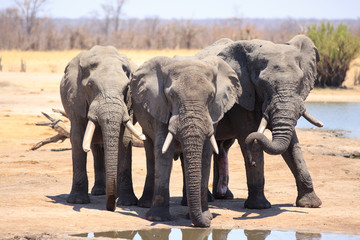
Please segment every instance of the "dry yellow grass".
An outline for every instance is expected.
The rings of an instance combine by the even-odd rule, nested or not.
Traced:
[[[46,73],[53,73],[62,74],[68,62],[82,50],[52,51],[24,51],[12,50],[10,51],[0,51],[0,56],[2,59],[3,72],[19,72],[21,60],[22,58],[26,63],[26,80],[24,77],[25,84],[29,85],[30,84],[35,86],[35,82],[40,84],[39,77],[35,74]],[[343,85],[350,89],[314,89],[310,94],[307,101],[360,101],[360,89],[358,86],[354,86],[354,77],[360,73],[360,58],[353,61],[347,74],[346,80]],[[139,66],[144,62],[156,56],[164,56],[173,57],[174,55],[187,56],[193,55],[200,50],[176,49],[148,50],[120,49],[119,52],[126,55]],[[22,79],[21,74],[19,75],[12,75],[12,78],[17,77]],[[11,79],[3,74],[3,78]],[[43,78],[51,78],[51,76],[46,76]],[[55,78],[60,79],[60,75]],[[56,87],[58,86],[56,81]]]
[[[21,68],[21,59],[25,60],[26,68],[26,72],[57,73],[62,73],[64,70],[68,62],[82,50],[53,51],[24,51],[12,50],[10,51],[0,51],[0,57],[2,57],[2,64],[4,72],[19,72]],[[155,50],[131,50],[127,49],[125,50],[119,50],[119,52],[125,54],[138,65],[140,65],[145,61],[150,59],[156,56],[165,56],[172,57],[175,55],[190,56],[195,54],[198,50],[187,50],[183,49],[175,50],[171,49]]]

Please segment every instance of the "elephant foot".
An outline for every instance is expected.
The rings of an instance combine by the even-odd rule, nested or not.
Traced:
[[[226,195],[221,195],[216,192],[215,191],[214,197],[215,199],[219,199],[230,200],[234,198],[233,194],[232,193],[228,187],[227,190],[225,194]]]
[[[215,200],[215,199],[212,193],[208,190],[207,194],[208,200],[208,202],[214,202]],[[183,196],[181,201],[181,205],[183,206],[187,206],[187,197],[185,196]]]
[[[105,185],[95,184],[97,185],[94,185],[91,191],[91,194],[94,195],[104,195],[106,194]]]
[[[260,194],[253,196],[249,196],[247,200],[246,200],[244,204],[244,208],[251,209],[266,209],[271,208],[271,203],[265,198],[264,194]]]
[[[312,191],[312,192],[301,195],[298,196],[296,202],[296,206],[299,207],[316,208],[321,206],[322,202],[318,196],[316,195],[314,191]]]
[[[201,218],[199,219],[191,219],[192,223],[195,227],[210,227],[211,221],[214,218],[209,210],[205,210],[207,211],[202,212]]]
[[[152,204],[152,196],[148,195],[143,195],[138,201],[137,205],[140,207],[145,208],[150,208]]]
[[[169,207],[151,207],[149,211],[146,213],[145,217],[147,220],[154,221],[166,221],[171,220],[171,216],[169,211]]]
[[[118,206],[127,206],[138,205],[138,200],[134,193],[132,191],[129,193],[120,193],[119,196],[117,203]]]
[[[80,204],[85,204],[90,203],[90,199],[88,194],[87,193],[71,192],[69,196],[68,196],[66,201],[69,203]]]

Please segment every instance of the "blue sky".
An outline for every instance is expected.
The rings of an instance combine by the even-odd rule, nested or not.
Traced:
[[[169,19],[193,19],[238,17],[245,18],[306,18],[329,19],[360,19],[360,0],[128,0],[123,9],[123,18],[138,18],[157,17]],[[101,4],[110,0],[48,0],[41,15],[45,15],[49,17],[62,17],[69,18],[103,16],[103,12],[101,8]],[[0,10],[14,5],[14,0],[0,0]]]

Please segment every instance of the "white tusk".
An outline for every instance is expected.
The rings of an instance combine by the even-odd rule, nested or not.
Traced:
[[[83,146],[82,144],[83,149],[85,152],[89,152],[91,149],[91,143],[95,129],[95,124],[90,120],[89,120],[86,128],[83,140]]]
[[[309,113],[309,112],[305,111],[303,114],[303,117],[312,124],[318,127],[323,127],[324,124],[322,122],[318,120]]]
[[[127,121],[125,125],[130,131],[134,136],[140,140],[144,141],[146,140],[146,136],[145,135],[141,133],[137,130],[136,129],[130,121]]]
[[[257,131],[258,133],[262,133],[262,135],[265,131],[268,123],[266,119],[263,117],[262,118]],[[254,142],[257,143],[257,141],[255,138]]]
[[[162,149],[162,154],[165,154],[169,147],[173,139],[173,136],[169,131],[164,142]]]
[[[266,129],[268,123],[266,119],[263,117],[262,118],[260,124],[258,128],[257,132],[261,133],[265,133],[264,132]]]
[[[210,138],[210,141],[214,151],[216,154],[219,154],[219,152],[215,137],[214,136],[213,134]]]

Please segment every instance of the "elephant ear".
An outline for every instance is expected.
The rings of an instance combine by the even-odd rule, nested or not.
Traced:
[[[220,57],[214,56],[210,57],[207,57],[202,60],[215,67],[216,77],[213,79],[216,90],[215,97],[213,101],[209,103],[209,111],[212,118],[213,123],[220,121],[225,113],[232,108],[236,101],[238,96],[242,95],[242,89],[237,75],[233,69],[223,60]]]
[[[248,53],[252,51],[253,49],[249,41],[238,41],[233,43],[232,43],[223,49],[218,55],[220,57],[235,71],[239,80],[242,89],[241,94],[237,95],[236,103],[243,107],[249,111],[253,111],[255,106],[255,88],[251,80],[251,74],[248,68],[249,63],[248,58]]]
[[[299,64],[304,74],[304,79],[303,84],[300,89],[300,95],[304,101],[313,88],[317,75],[316,63],[321,60],[320,59],[319,53],[316,47],[312,41],[308,37],[304,35],[297,35],[285,44],[291,45],[295,47],[300,51],[300,55]]]
[[[80,117],[86,118],[87,110],[87,104],[84,91],[82,91],[82,80],[85,74],[82,70],[80,66],[80,59],[88,55],[88,51],[84,51],[80,53],[69,62],[65,69],[63,77],[60,84],[60,89],[61,99],[66,113],[69,115],[70,119],[74,118],[75,114],[80,115]]]
[[[134,74],[130,83],[130,87],[133,100],[137,103],[142,104],[146,111],[150,114],[155,118],[164,123],[168,123],[170,116],[170,108],[164,92],[164,85],[165,75],[163,71],[164,67],[173,62],[174,60],[168,57],[156,57],[142,64]]]

